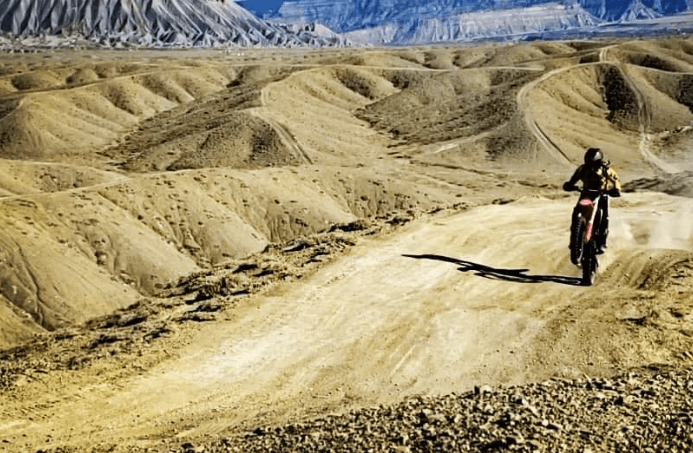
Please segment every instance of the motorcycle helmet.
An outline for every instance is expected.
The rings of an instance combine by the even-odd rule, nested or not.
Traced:
[[[584,157],[584,161],[586,165],[594,167],[598,167],[598,166],[603,164],[603,154],[599,148],[589,148],[586,152]]]

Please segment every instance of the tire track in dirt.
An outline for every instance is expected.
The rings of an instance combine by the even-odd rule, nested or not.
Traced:
[[[250,109],[249,112],[264,121],[276,132],[283,144],[287,147],[288,151],[291,156],[300,156],[305,163],[309,164],[313,164],[313,163],[308,154],[304,151],[288,129],[288,128],[281,124],[277,121],[264,114],[257,109]],[[263,91],[263,97],[264,95],[264,89]]]
[[[557,162],[572,165],[572,163],[568,157],[545,133],[531,114],[529,104],[527,100],[528,93],[541,83],[545,82],[556,74],[573,68],[572,66],[569,68],[561,68],[550,71],[543,75],[539,78],[524,85],[519,91],[517,95],[517,101],[518,107],[524,114],[525,121],[529,129],[538,141],[542,144],[544,148]]]

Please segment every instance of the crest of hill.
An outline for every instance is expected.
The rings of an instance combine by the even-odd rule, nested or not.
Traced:
[[[113,1],[101,0],[3,0],[0,10],[0,31],[11,35],[34,36],[41,35],[82,36],[96,43],[107,44],[122,42],[139,45],[172,47],[237,45],[302,46],[309,45],[330,46],[347,44],[338,35],[321,30],[316,33],[303,29],[298,34],[285,27],[270,24],[256,17],[233,1],[191,0],[117,0]]]

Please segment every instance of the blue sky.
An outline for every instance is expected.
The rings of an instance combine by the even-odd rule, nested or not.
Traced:
[[[237,0],[238,4],[254,13],[260,17],[264,14],[270,10],[276,11],[280,6],[284,0]]]

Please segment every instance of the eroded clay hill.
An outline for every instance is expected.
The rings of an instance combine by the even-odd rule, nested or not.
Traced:
[[[683,39],[641,42],[549,43],[479,47],[443,47],[382,50],[240,51],[235,53],[135,52],[64,52],[0,56],[0,276],[1,346],[17,345],[34,333],[87,321],[156,294],[182,278],[231,264],[275,244],[303,238],[363,219],[386,221],[442,209],[456,209],[536,195],[559,197],[559,187],[588,146],[601,146],[634,190],[658,190],[690,198],[690,160],[689,149],[693,142],[693,42]]]

